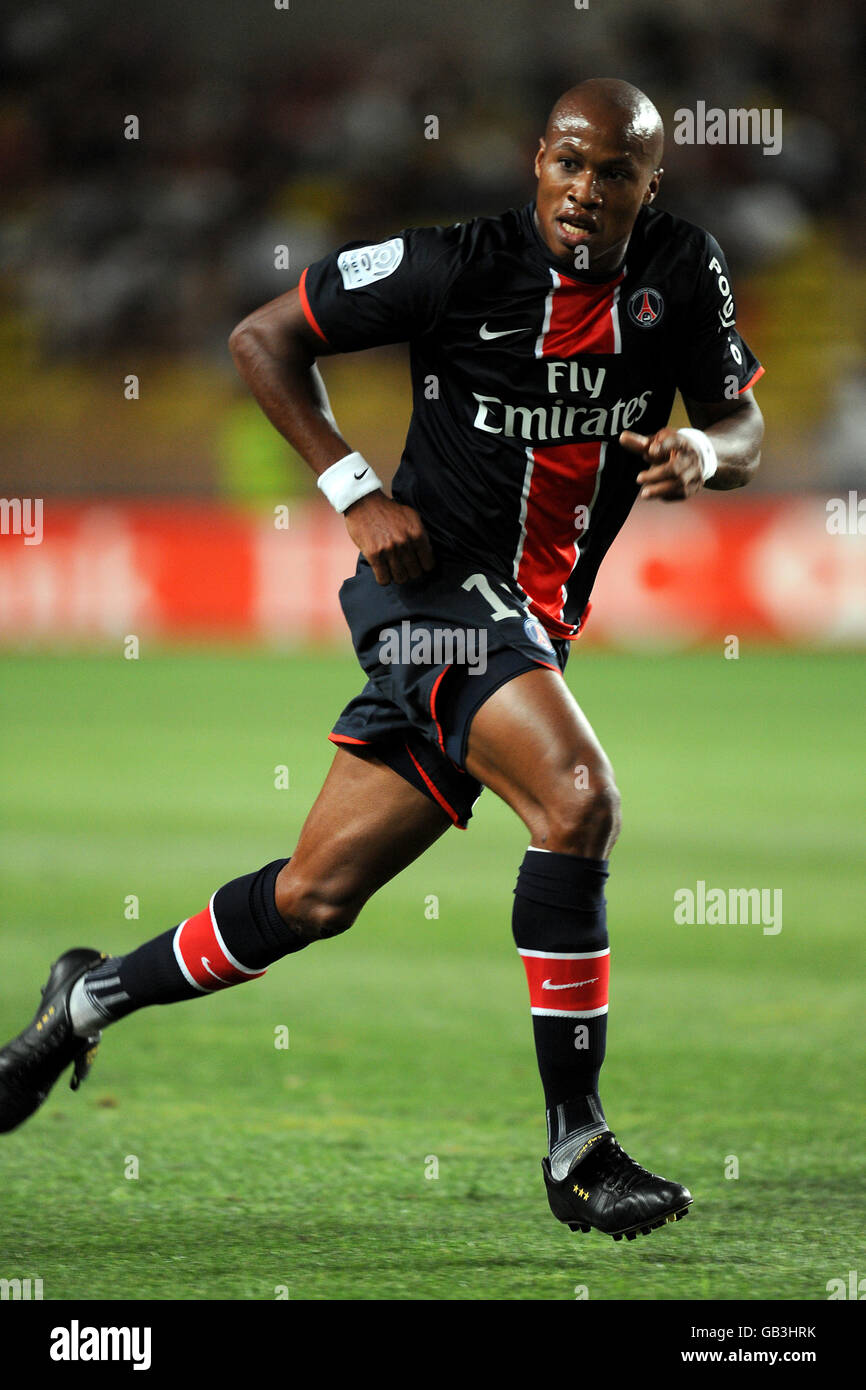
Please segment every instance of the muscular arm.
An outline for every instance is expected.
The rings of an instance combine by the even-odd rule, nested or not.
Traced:
[[[233,330],[228,344],[238,371],[269,420],[305,460],[317,476],[353,450],[337,428],[315,358],[330,353],[327,344],[317,336],[305,318],[298,290],[292,290],[253,312]],[[414,579],[433,567],[432,549],[418,513],[376,491],[349,506],[344,515],[350,536],[371,565],[380,585]]]
[[[692,426],[705,432],[712,441],[718,460],[718,469],[713,477],[703,484],[699,457],[693,446],[671,429],[665,428],[648,437],[626,431],[621,434],[619,442],[625,448],[642,456],[648,465],[637,477],[643,499],[656,497],[669,501],[680,500],[692,496],[704,486],[713,490],[726,490],[744,486],[750,481],[760,461],[760,448],[764,431],[763,416],[750,390],[734,400],[715,403],[701,403],[686,399],[685,404]]]
[[[234,329],[229,339],[229,347],[237,369],[269,420],[307,462],[317,476],[352,450],[337,428],[315,358],[328,352],[327,345],[318,339],[305,318],[297,290],[292,290],[252,313]]]

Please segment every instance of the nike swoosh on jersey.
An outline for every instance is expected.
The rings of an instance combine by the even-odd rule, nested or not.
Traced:
[[[569,989],[596,982],[599,977],[594,977],[590,979],[562,984],[555,984],[549,979],[542,982],[542,989],[555,990]]]
[[[492,340],[500,337],[523,331],[521,328],[509,330],[494,331],[488,329],[485,322],[479,330],[479,336],[484,340]]]

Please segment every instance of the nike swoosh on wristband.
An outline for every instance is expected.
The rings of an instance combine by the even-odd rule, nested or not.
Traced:
[[[542,983],[542,989],[555,990],[569,989],[596,982],[599,977],[594,977],[590,979],[562,984],[554,984],[549,978]]]
[[[488,329],[485,322],[479,330],[479,336],[484,340],[490,340],[509,335],[514,333],[524,331],[520,328],[509,330],[493,331]]]
[[[368,470],[370,469],[366,468],[360,473],[354,473],[353,475],[356,480],[359,480],[363,478]]]

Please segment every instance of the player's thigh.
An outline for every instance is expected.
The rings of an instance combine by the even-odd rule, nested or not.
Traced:
[[[567,852],[586,852],[586,835],[590,835],[593,852],[604,853],[603,845],[615,839],[619,826],[619,800],[612,767],[590,724],[561,675],[541,667],[514,678],[494,692],[475,714],[468,737],[466,770],[506,801],[530,829],[534,843],[562,848]]]
[[[370,896],[432,845],[453,824],[449,816],[436,804],[381,761],[369,755],[361,756],[338,749],[324,784],[304,824],[293,856],[276,881],[277,910],[293,916],[301,897],[358,910]]]

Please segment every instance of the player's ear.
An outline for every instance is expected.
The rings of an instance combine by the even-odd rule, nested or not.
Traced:
[[[643,198],[643,203],[648,204],[652,203],[657,195],[660,183],[664,172],[663,168],[659,167],[658,169],[654,170]]]
[[[539,148],[535,156],[534,169],[536,178],[540,178],[543,159],[546,148],[544,138],[540,136],[539,143]]]

